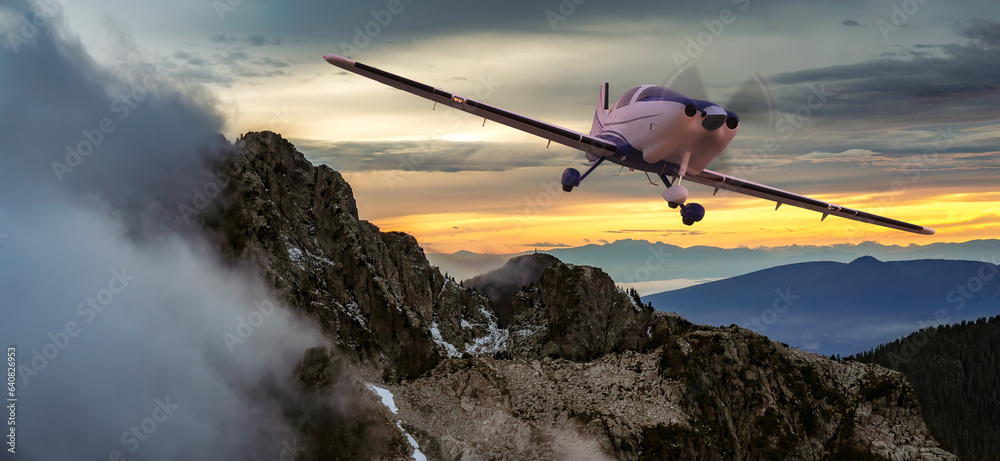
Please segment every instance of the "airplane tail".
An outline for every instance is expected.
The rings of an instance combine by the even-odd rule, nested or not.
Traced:
[[[600,89],[599,99],[590,133],[590,135],[595,136],[601,133],[610,108],[609,103],[609,82],[604,82]]]

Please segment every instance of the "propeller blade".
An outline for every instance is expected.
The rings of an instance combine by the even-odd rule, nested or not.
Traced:
[[[760,72],[755,72],[739,86],[724,108],[738,114],[741,128],[749,125],[758,128],[765,126],[772,129],[775,124],[775,106],[773,97],[767,84]],[[669,74],[662,85],[680,92],[693,99],[709,100],[705,86],[696,65],[681,66]],[[713,167],[721,171],[737,167],[740,163],[731,154],[732,149],[726,149],[713,162]]]
[[[761,73],[755,72],[741,84],[724,107],[738,115],[741,129],[745,127],[774,129],[775,123],[775,102],[768,86]],[[729,171],[740,166],[742,162],[732,154],[732,148],[726,148],[712,163],[713,167],[721,171]]]
[[[766,123],[768,127],[773,127],[775,122],[774,117],[774,102],[767,83],[759,73],[755,72],[747,80],[743,82],[724,107],[726,109],[736,113],[742,123],[747,122],[756,125],[762,125]]]
[[[686,67],[681,67],[676,69],[668,75],[661,86],[669,88],[680,92],[692,99],[708,100],[707,92],[696,65],[691,65]]]

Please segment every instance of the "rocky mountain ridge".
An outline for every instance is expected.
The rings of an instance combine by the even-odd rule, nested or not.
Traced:
[[[415,438],[427,459],[778,459],[954,459],[930,437],[911,392],[900,374],[874,365],[842,363],[787,347],[738,327],[718,328],[694,325],[675,315],[657,312],[622,290],[601,269],[551,261],[505,298],[492,297],[447,277],[428,263],[417,241],[406,233],[384,232],[359,217],[350,187],[340,174],[325,166],[313,167],[291,144],[272,132],[244,134],[217,168],[228,176],[220,198],[199,217],[231,264],[250,266],[262,274],[289,306],[316,320],[338,347],[333,357],[315,351],[300,364],[300,380],[310,389],[339,389],[352,399],[372,399],[346,370],[369,381],[380,381],[397,397],[398,415],[364,413],[360,420],[384,419],[364,426],[391,431],[387,451],[369,450],[364,458],[399,459],[406,450],[403,434],[392,429],[396,424]],[[303,454],[301,459],[336,459],[322,444],[329,436],[316,437],[316,450]],[[326,427],[321,413],[303,419],[304,428]]]

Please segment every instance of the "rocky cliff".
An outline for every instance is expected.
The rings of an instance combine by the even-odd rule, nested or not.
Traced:
[[[436,324],[459,325],[462,319],[487,326],[492,319],[486,296],[462,289],[429,264],[415,239],[406,233],[381,232],[373,224],[359,219],[352,190],[340,174],[325,166],[314,167],[287,141],[272,132],[248,134],[237,141],[232,152],[220,167],[226,182],[221,198],[205,216],[205,225],[215,234],[222,251],[235,263],[246,263],[262,272],[289,303],[315,317],[330,336],[352,356],[384,373],[387,379],[417,376],[433,367],[441,357],[450,355],[435,338]],[[457,342],[475,335],[449,328],[444,331]]]
[[[273,283],[275,291],[299,311],[316,319],[340,349],[332,354],[314,350],[300,365],[300,381],[307,392],[343,392],[351,399],[373,399],[360,382],[377,381],[395,395],[398,415],[363,406],[351,413],[359,424],[329,423],[322,412],[305,412],[302,399],[284,399],[287,410],[312,437],[313,448],[303,459],[393,459],[409,457],[401,429],[413,437],[428,459],[954,459],[929,436],[912,393],[900,374],[875,365],[835,361],[776,343],[740,327],[716,328],[693,325],[676,315],[658,313],[621,289],[599,268],[566,264],[540,254],[513,265],[502,279],[458,283],[428,264],[416,240],[407,234],[383,232],[359,218],[351,190],[340,174],[324,166],[312,167],[292,145],[272,132],[244,134],[218,167],[226,184],[220,197],[199,218],[232,264],[253,267]],[[323,451],[325,444],[340,443],[329,431],[375,430],[386,431],[385,450]]]

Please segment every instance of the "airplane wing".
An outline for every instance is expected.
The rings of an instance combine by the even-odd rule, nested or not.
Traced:
[[[345,70],[444,105],[577,149],[602,157],[617,153],[617,146],[602,139],[528,117],[469,98],[464,97],[336,55],[331,54],[323,57],[328,63]],[[828,214],[862,222],[920,234],[935,234],[932,229],[836,205],[705,169],[699,175],[687,175],[684,179],[720,189],[724,189],[769,200],[823,213],[823,220]]]
[[[469,98],[464,97],[369,66],[340,56],[330,54],[323,57],[328,63],[345,70],[441,104],[550,140],[569,147],[601,156],[617,153],[617,146],[602,139],[544,122],[512,112]]]
[[[822,201],[713,171],[706,169],[699,174],[685,176],[686,180],[713,187],[777,202],[778,206],[785,204],[823,213],[823,220],[828,215],[833,215],[857,221],[925,235],[931,235],[935,233],[934,229],[892,219]]]

